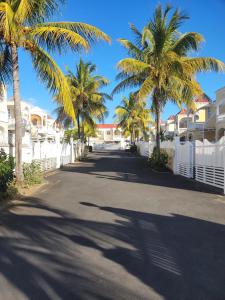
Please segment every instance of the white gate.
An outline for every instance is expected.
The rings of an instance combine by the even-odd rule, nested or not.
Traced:
[[[175,146],[175,152],[174,169],[174,173],[177,174],[190,178],[194,178],[194,147],[193,143],[188,141],[184,143],[181,143],[177,138]]]
[[[210,143],[207,139],[202,142],[196,140],[195,163],[195,174],[196,180],[219,188],[224,188],[224,176],[225,154],[225,137],[223,137],[216,143]]]

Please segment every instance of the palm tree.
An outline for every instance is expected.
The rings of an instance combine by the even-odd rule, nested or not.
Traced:
[[[65,111],[74,118],[74,112],[70,96],[70,92],[68,83],[62,72],[54,60],[48,53],[54,51],[61,53],[64,49],[69,48],[75,51],[82,49],[88,49],[91,43],[101,39],[108,41],[110,40],[107,35],[95,27],[90,25],[78,22],[45,22],[64,0],[2,0],[0,3],[0,43],[9,48],[9,54],[12,65],[13,91],[14,98],[15,126],[15,142],[16,174],[18,184],[23,180],[22,159],[22,124],[20,99],[19,76],[18,48],[22,48],[30,54],[34,67],[42,81],[53,94],[57,93],[61,97],[57,98],[63,103]]]
[[[210,57],[192,57],[188,56],[191,51],[197,51],[204,38],[198,33],[194,32],[189,32],[182,34],[178,31],[181,25],[188,17],[177,9],[170,15],[171,11],[171,7],[167,5],[164,11],[160,5],[155,10],[153,18],[144,28],[140,33],[133,24],[131,28],[135,36],[135,44],[125,39],[120,39],[120,43],[127,48],[130,57],[121,60],[118,64],[120,72],[116,78],[122,81],[114,89],[113,94],[127,88],[139,87],[139,91],[138,96],[140,100],[145,99],[151,95],[152,101],[152,109],[155,114],[157,131],[156,136],[158,155],[160,155],[160,114],[168,100],[177,103],[180,107],[183,103],[189,106],[193,106],[193,97],[202,93],[201,88],[195,77],[197,72],[212,71],[221,71],[225,70],[225,64],[218,60]]]
[[[106,86],[108,84],[108,80],[104,77],[99,75],[94,75],[96,68],[95,64],[89,63],[84,63],[82,59],[80,59],[79,63],[76,67],[76,71],[74,74],[72,71],[68,70],[67,78],[69,83],[73,101],[73,105],[74,111],[76,117],[78,132],[78,138],[84,140],[84,125],[86,124],[92,127],[96,126],[95,125],[95,120],[103,121],[107,111],[105,104],[106,99],[112,99],[109,95],[100,91],[102,87]],[[57,108],[57,112],[58,116],[57,120],[64,124],[64,126],[74,126],[73,121],[65,112],[62,105],[61,107]]]
[[[146,103],[143,101],[138,101],[137,97],[137,93],[130,93],[128,98],[124,97],[121,102],[121,105],[117,106],[115,110],[115,115],[118,126],[122,128],[123,132],[123,133],[126,137],[130,136],[131,138],[131,142],[134,142],[142,133],[145,137],[148,131],[149,127],[150,122],[151,123],[150,111],[151,110],[146,108]]]

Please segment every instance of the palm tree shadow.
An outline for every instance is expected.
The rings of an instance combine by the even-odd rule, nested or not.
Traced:
[[[223,194],[222,189],[216,188],[178,175],[174,175],[170,172],[162,173],[154,171],[147,165],[146,158],[140,157],[135,154],[126,153],[122,151],[106,151],[102,152],[93,152],[82,165],[72,165],[62,167],[62,172],[71,172],[75,174],[89,174],[98,178],[116,181],[121,181],[130,182],[155,186],[159,186],[201,192],[206,192],[212,194]]]
[[[225,226],[202,220],[180,215],[165,216],[117,208],[100,206],[87,202],[79,203],[89,210],[101,210],[107,218],[108,213],[113,214],[117,217],[115,223],[101,222],[78,218],[61,210],[50,207],[38,198],[33,198],[19,203],[20,210],[16,208],[6,213],[2,218],[0,232],[0,273],[5,280],[0,279],[1,294],[0,299],[7,299],[11,291],[24,295],[29,299],[151,299],[152,290],[163,298],[171,300],[182,299],[214,299],[221,300],[225,298],[224,284],[225,274]],[[113,279],[111,268],[112,263],[117,271],[119,265],[127,273],[125,281],[118,270],[117,280]],[[144,285],[146,290],[144,296],[139,284]],[[31,209],[32,214],[27,213]]]
[[[112,213],[120,217],[124,218],[124,221],[118,220],[116,223],[123,227],[115,235],[125,242],[133,246],[135,250],[129,250],[122,247],[117,247],[109,249],[100,249],[105,257],[121,265],[130,273],[134,275],[167,299],[225,299],[225,293],[222,286],[225,279],[225,256],[224,252],[225,242],[225,226],[206,221],[175,214],[171,216],[164,216],[110,207],[97,206],[92,203],[81,202],[80,204],[90,207],[94,207],[101,210]],[[82,244],[100,250],[99,246],[95,244],[91,244],[86,240],[81,240]]]

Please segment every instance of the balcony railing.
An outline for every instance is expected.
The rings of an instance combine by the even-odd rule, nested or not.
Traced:
[[[2,111],[0,111],[0,121],[4,122],[8,122],[8,117],[6,112]]]
[[[6,137],[2,136],[0,136],[0,147],[2,147],[8,145],[8,141],[7,141]]]
[[[14,130],[15,126],[15,118],[10,118],[9,117],[8,122],[9,129]],[[28,121],[23,119],[22,122],[23,125],[26,130],[29,130],[30,129],[30,125]]]
[[[199,122],[193,123],[195,122],[192,122],[188,124],[188,130],[203,130],[206,126],[206,124],[202,122],[201,123]]]
[[[225,114],[221,114],[217,115],[217,122],[224,121],[225,121]]]

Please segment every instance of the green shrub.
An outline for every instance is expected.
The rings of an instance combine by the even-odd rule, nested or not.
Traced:
[[[28,164],[29,163],[24,163],[23,166],[24,179],[24,183],[27,185],[31,185],[38,184],[42,183],[43,179],[43,172],[42,172],[40,164],[37,162],[33,161],[32,163]]]
[[[151,156],[149,160],[149,163],[150,167],[156,170],[161,171],[167,170],[168,156],[168,155],[165,151],[161,150],[160,151],[160,155],[158,155],[157,148],[155,147]]]
[[[15,168],[14,160],[12,156],[8,155],[2,150],[0,150],[0,191],[3,193],[7,192],[7,190],[11,182],[13,181],[14,177],[14,166]]]
[[[0,191],[0,200],[10,200],[14,199],[17,194],[18,194],[18,190],[14,183],[15,182],[13,182],[9,184],[6,191],[4,192]]]

